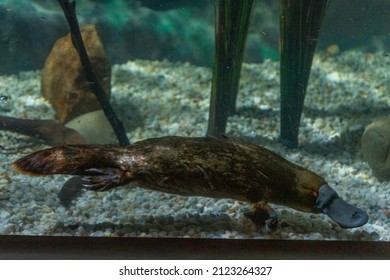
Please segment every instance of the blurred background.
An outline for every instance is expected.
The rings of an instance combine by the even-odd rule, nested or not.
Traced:
[[[208,0],[85,0],[76,2],[80,24],[95,23],[112,65],[134,59],[168,60],[188,62],[202,66],[211,66],[213,59],[214,45],[214,0]],[[0,0],[0,74],[8,74],[26,70],[41,69],[52,46],[57,39],[68,32],[67,24],[57,1],[49,0]],[[390,19],[388,15],[390,10],[390,0],[338,0],[331,3],[323,24],[318,45],[318,50],[337,45],[339,50],[358,49],[367,52],[373,52],[390,47]],[[249,33],[245,58],[245,62],[260,62],[267,58],[278,60],[279,22],[279,1],[271,0],[256,0]]]

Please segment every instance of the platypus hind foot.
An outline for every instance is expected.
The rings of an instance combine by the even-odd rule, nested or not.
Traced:
[[[84,170],[84,174],[88,174],[89,175],[81,177],[82,185],[84,188],[96,191],[106,191],[112,188],[119,186],[124,185],[128,183],[130,179],[129,173],[123,170],[116,168],[91,168]]]
[[[252,205],[253,211],[249,211],[245,213],[244,213],[247,218],[251,219],[254,224],[262,231],[268,233],[275,231],[277,227],[278,221],[278,216],[276,211],[270,207],[268,203],[266,202],[259,202]]]
[[[62,205],[66,208],[68,208],[72,202],[74,200],[79,196],[80,196],[84,189],[82,186],[82,180],[80,176],[74,176],[66,181],[63,185],[59,193],[58,194],[58,198],[61,204]]]

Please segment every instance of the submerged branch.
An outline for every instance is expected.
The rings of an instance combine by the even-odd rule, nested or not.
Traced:
[[[32,120],[22,119],[10,117],[0,116],[0,130],[4,130],[13,132],[21,134],[42,140],[48,145],[52,146],[68,144],[85,144],[84,138],[76,131],[72,129],[66,127],[57,121],[51,120]]]
[[[89,85],[92,91],[95,95],[101,106],[103,110],[105,115],[112,126],[117,138],[120,145],[128,145],[129,141],[125,131],[123,125],[116,115],[103,88],[99,83],[92,69],[91,63],[87,54],[87,52],[83,42],[78,23],[76,15],[76,6],[75,1],[70,2],[69,0],[58,0],[62,8],[69,25],[72,41],[73,44],[78,54]]]

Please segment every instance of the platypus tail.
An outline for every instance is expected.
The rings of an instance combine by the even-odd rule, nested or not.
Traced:
[[[64,145],[38,151],[19,159],[11,164],[12,168],[18,172],[34,176],[57,174],[84,175],[90,175],[92,169],[97,169],[102,167],[115,168],[115,162],[113,161],[112,148],[110,149],[110,145]],[[106,149],[112,151],[108,154],[103,151]]]

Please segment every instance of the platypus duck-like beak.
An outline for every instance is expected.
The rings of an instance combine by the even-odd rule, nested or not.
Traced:
[[[345,228],[353,228],[361,226],[367,223],[369,218],[366,212],[356,207],[351,205],[340,198],[338,194],[332,188],[325,184],[319,190],[319,194],[316,203],[315,208],[321,212],[327,215],[342,227]]]

